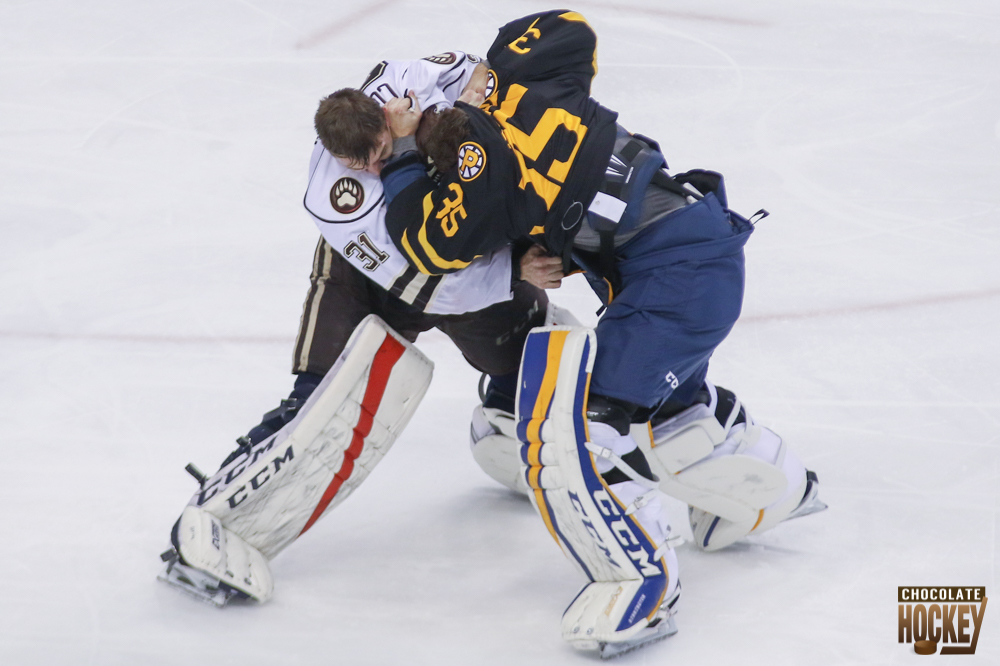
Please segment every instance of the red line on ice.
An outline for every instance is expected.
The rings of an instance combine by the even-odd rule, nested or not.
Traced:
[[[157,344],[188,344],[193,345],[216,344],[276,344],[291,345],[295,339],[285,336],[200,336],[121,334],[68,334],[48,332],[14,331],[0,331],[0,338],[19,338],[31,340],[114,342]],[[746,323],[818,318],[882,312],[1000,297],[1000,288],[970,292],[947,294],[903,301],[810,311],[743,316],[739,321]]]

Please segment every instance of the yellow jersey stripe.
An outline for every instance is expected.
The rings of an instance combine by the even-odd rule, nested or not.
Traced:
[[[421,247],[430,261],[436,266],[443,269],[459,269],[467,267],[472,262],[467,262],[459,260],[448,261],[440,257],[429,241],[427,237],[426,231],[428,204],[431,195],[429,192],[424,201],[425,219],[418,232],[418,240]],[[426,272],[422,267],[421,271]]]
[[[429,275],[431,275],[414,251],[407,237],[407,230],[404,229],[402,237],[402,242],[404,250],[411,259],[420,272]]]

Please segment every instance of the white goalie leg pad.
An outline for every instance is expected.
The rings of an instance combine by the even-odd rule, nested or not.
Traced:
[[[199,571],[207,573],[224,584],[239,591],[260,602],[268,600],[273,592],[273,583],[267,560],[260,551],[248,544],[237,535],[224,527],[218,518],[197,507],[187,506],[175,527],[172,541],[182,563]]]
[[[711,400],[708,405],[697,404],[651,430],[648,425],[633,427],[633,433],[648,456],[651,467],[660,478],[660,489],[667,494],[682,500],[691,506],[690,518],[696,543],[703,550],[717,550],[751,533],[762,533],[787,518],[799,505],[810,486],[805,466],[776,433],[755,423],[732,392],[708,384]],[[743,420],[736,422],[742,411]]]
[[[220,519],[223,526],[270,559],[312,526],[323,515],[348,497],[385,455],[418,406],[430,382],[434,364],[375,315],[368,316],[357,326],[341,356],[290,423],[215,474],[189,502]]]
[[[490,477],[512,490],[527,495],[528,493],[521,467],[520,452],[521,444],[516,435],[516,420],[514,415],[500,409],[486,408],[481,405],[474,408],[470,430],[470,444],[475,461]],[[570,311],[557,305],[550,301],[547,307],[545,325],[574,326],[583,326]]]
[[[545,326],[560,326],[581,327],[584,325],[567,309],[557,305],[549,300],[546,313]]]
[[[528,491],[521,469],[520,451],[521,443],[516,437],[516,420],[513,414],[500,409],[488,408],[478,405],[473,411],[470,429],[470,444],[474,460],[490,477],[510,489],[525,495]]]
[[[618,458],[612,446],[590,441],[585,413],[590,374],[596,349],[596,335],[588,328],[546,327],[533,330],[527,338],[522,361],[517,400],[518,434],[528,494],[554,540],[589,581],[564,614],[562,626],[564,638],[583,650],[611,644],[626,644],[639,639],[646,630],[659,625],[678,590],[676,558],[668,545],[656,540],[647,529],[657,521],[650,514],[658,508],[645,501],[646,514],[634,502],[650,489],[633,480],[608,486],[598,469],[598,461]],[[658,526],[660,537],[670,527]]]

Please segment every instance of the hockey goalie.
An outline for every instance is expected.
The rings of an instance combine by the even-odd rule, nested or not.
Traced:
[[[754,532],[763,532],[783,521],[827,508],[817,497],[816,475],[808,471],[775,433],[752,422],[733,393],[706,383],[693,404],[668,417],[663,409],[650,423],[633,425],[621,407],[589,391],[597,347],[595,331],[580,327],[551,326],[532,330],[526,342],[516,405],[522,484],[553,539],[588,580],[563,614],[562,636],[577,649],[596,651],[603,658],[612,657],[677,633],[674,617],[681,591],[675,545],[681,541],[672,532],[660,503],[661,492],[689,502],[691,525],[698,548],[716,551]]]

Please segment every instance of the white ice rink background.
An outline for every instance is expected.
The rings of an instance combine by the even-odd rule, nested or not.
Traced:
[[[291,390],[290,357],[317,233],[301,207],[316,101],[341,86],[358,85],[375,62],[461,49],[484,55],[501,23],[551,6],[532,2],[203,0],[199,2],[0,1],[0,505],[0,663],[12,665],[339,664],[585,664],[559,637],[559,616],[582,582],[526,501],[493,483],[472,461],[466,440],[477,376],[442,333],[428,333],[417,344],[437,363],[434,383],[406,432],[361,489],[273,562],[276,590],[271,603],[214,609],[155,582],[171,526],[197,485],[182,469],[190,461],[213,471],[241,435]],[[731,206],[745,213],[769,209],[747,247],[748,285],[743,318],[715,356],[711,378],[741,395],[755,417],[787,438],[819,476],[829,509],[714,554],[679,548],[684,593],[676,637],[620,659],[620,664],[795,664],[1000,663],[1000,607],[989,603],[976,657],[919,657],[896,641],[897,585],[981,585],[997,595],[997,539],[1000,468],[1000,5],[995,0],[675,1],[581,2],[565,5],[586,14],[600,39],[595,97],[618,111],[625,126],[658,139],[673,169],[713,168],[726,174]],[[579,277],[550,296],[589,323],[598,304]]]

